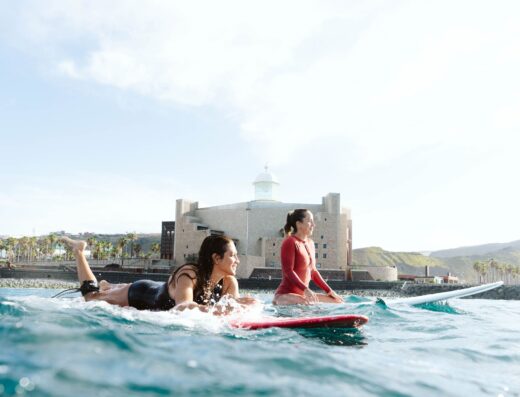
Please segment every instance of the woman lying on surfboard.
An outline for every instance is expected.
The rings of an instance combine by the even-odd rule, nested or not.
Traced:
[[[71,249],[75,257],[80,285],[79,290],[86,301],[97,300],[105,301],[111,304],[134,307],[140,310],[168,310],[172,308],[179,310],[198,308],[205,311],[222,297],[227,296],[233,298],[239,303],[245,305],[258,302],[252,297],[240,297],[238,285],[235,275],[239,261],[236,248],[232,240],[224,236],[210,236],[205,238],[200,248],[198,262],[185,264],[176,269],[165,283],[148,280],[140,280],[132,283],[122,284],[111,284],[103,280],[99,283],[91,270],[84,253],[87,243],[83,241],[62,237],[61,241]]]
[[[282,281],[275,293],[273,304],[283,305],[296,304],[329,303],[341,303],[343,301],[328,285],[323,279],[317,269],[315,263],[315,249],[314,242],[309,238],[312,234],[314,226],[314,222],[312,213],[305,209],[296,209],[288,213],[286,224],[284,227],[286,237],[282,244],[281,251]],[[316,294],[309,287],[309,283],[311,279],[327,294]]]

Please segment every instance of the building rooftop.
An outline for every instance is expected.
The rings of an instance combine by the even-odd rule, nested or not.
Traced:
[[[270,172],[269,171],[267,165],[264,168],[264,172],[260,173],[255,179],[256,180],[252,183],[254,184],[262,182],[267,182],[272,183],[279,184],[279,182],[276,176]]]

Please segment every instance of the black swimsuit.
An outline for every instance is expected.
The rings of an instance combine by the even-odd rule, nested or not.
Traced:
[[[137,308],[139,310],[147,310],[162,311],[169,310],[175,306],[175,301],[170,298],[168,291],[168,283],[149,280],[140,280],[131,284],[128,290],[128,298],[129,306]],[[222,288],[222,284],[218,283],[215,287],[211,295],[209,303],[216,303],[221,298]],[[195,298],[195,302],[201,304],[206,304],[209,302],[204,302],[204,298],[202,295]]]

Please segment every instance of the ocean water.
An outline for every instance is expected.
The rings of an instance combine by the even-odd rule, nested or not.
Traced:
[[[255,331],[230,328],[226,318],[198,312],[150,312],[112,306],[102,302],[83,302],[82,298],[51,299],[56,290],[36,289],[0,289],[0,396],[281,396],[520,396],[520,301],[455,299],[446,304],[432,304],[416,307],[405,306],[393,309],[374,303],[374,298],[347,296],[345,304],[304,307],[274,307],[270,304],[271,294],[254,293],[264,304],[233,316],[253,319],[266,315],[291,316],[357,313],[368,316],[371,320],[361,330],[343,329],[301,330],[273,329]]]

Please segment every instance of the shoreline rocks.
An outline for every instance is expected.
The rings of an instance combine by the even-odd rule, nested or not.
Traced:
[[[0,278],[0,288],[33,288],[56,289],[63,289],[74,288],[79,286],[79,282],[71,282],[58,280],[36,279],[26,279],[4,278]]]

